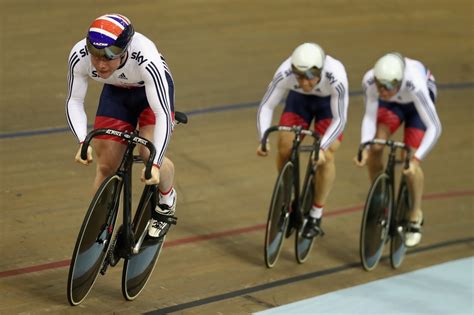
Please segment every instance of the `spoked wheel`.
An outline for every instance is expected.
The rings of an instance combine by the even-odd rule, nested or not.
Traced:
[[[407,213],[411,207],[411,198],[405,178],[403,178],[400,185],[400,189],[398,197],[398,201],[396,211],[393,215],[394,219],[392,223],[391,238],[390,254],[391,266],[396,269],[400,267],[404,259],[405,255],[407,249],[404,243],[404,224],[405,218]]]
[[[150,196],[146,197],[145,194],[141,198],[147,198],[139,203],[144,205],[143,211],[137,211],[133,224],[133,230],[135,237],[141,245],[137,246],[138,252],[124,260],[124,264],[122,276],[122,294],[126,300],[133,300],[141,293],[148,281],[155,267],[165,240],[165,235],[159,238],[150,238],[148,235],[148,226],[152,211],[154,211],[155,202],[151,202]]]
[[[87,296],[96,280],[109,248],[110,242],[115,226],[117,215],[118,202],[120,197],[121,178],[115,175],[106,179],[101,185],[95,195],[86,214],[79,233],[71,261],[68,278],[67,295],[70,304],[74,306],[80,304]]]
[[[272,268],[275,264],[279,256],[290,218],[289,214],[292,192],[292,185],[294,168],[292,162],[287,162],[284,166],[278,177],[274,188],[269,210],[266,228],[265,241],[265,263],[268,268]]]
[[[314,238],[309,239],[302,236],[303,229],[306,223],[306,219],[302,223],[296,234],[295,243],[295,250],[296,260],[300,263],[304,263],[307,259],[312,248],[314,243]],[[305,184],[303,195],[301,202],[301,209],[299,209],[303,218],[304,218],[307,218],[312,207],[314,198],[314,174],[310,174]]]
[[[390,226],[390,219],[393,200],[392,189],[388,175],[382,172],[374,181],[369,191],[363,215],[360,236],[360,255],[363,268],[368,271],[374,269],[377,265],[383,253],[383,248],[388,236],[388,230]]]

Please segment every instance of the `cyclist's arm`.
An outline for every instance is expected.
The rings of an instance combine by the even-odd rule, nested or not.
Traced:
[[[161,166],[171,135],[172,131],[171,100],[169,98],[169,89],[164,69],[160,67],[153,66],[153,64],[161,63],[161,61],[151,61],[144,69],[144,73],[145,89],[148,102],[155,115],[155,124],[153,142],[156,149],[156,156],[154,162],[156,165]]]
[[[82,142],[85,138],[87,134],[87,117],[84,108],[84,99],[87,92],[88,84],[88,75],[86,69],[86,62],[74,47],[69,56],[69,63],[67,79],[68,79],[68,92],[65,106],[67,122],[71,130],[77,138],[79,142]]]
[[[376,91],[374,84],[369,82],[369,81],[365,75],[362,87],[364,92],[365,109],[365,113],[362,121],[361,132],[361,143],[373,140],[376,134],[377,122],[378,100],[378,95]]]
[[[426,128],[425,134],[419,147],[414,154],[415,158],[421,161],[433,148],[441,134],[442,130],[441,123],[438,116],[434,105],[431,99],[430,99],[428,90],[427,88],[414,91],[414,103],[417,110]]]
[[[259,139],[262,139],[264,133],[271,125],[273,116],[273,112],[275,108],[282,100],[284,95],[287,90],[282,84],[284,78],[283,73],[277,72],[273,79],[270,83],[264,96],[259,106],[257,114],[257,128],[259,136]]]
[[[333,116],[330,124],[324,135],[321,140],[321,149],[326,150],[330,147],[333,142],[337,140],[337,139],[343,131],[347,120],[348,100],[349,100],[348,93],[348,87],[347,78],[339,78],[334,84],[330,103],[332,115]]]

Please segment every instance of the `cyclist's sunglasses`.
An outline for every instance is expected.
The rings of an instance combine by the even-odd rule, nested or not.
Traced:
[[[311,80],[317,77],[320,78],[321,74],[321,69],[317,68],[318,67],[313,67],[305,71],[298,70],[293,64],[292,66],[292,72],[296,75],[298,79],[306,79]]]
[[[87,40],[87,48],[90,54],[97,57],[104,57],[109,60],[112,60],[117,59],[121,57],[125,54],[127,47],[123,48],[122,48],[115,46],[111,46],[100,49],[97,48],[92,45],[88,39]]]
[[[380,89],[382,88],[388,91],[391,91],[396,89],[400,86],[401,82],[397,80],[388,81],[386,80],[380,80],[376,78],[375,79],[375,83],[378,89]]]

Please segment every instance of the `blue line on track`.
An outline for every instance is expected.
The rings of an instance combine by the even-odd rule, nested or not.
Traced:
[[[229,105],[224,105],[200,109],[192,110],[185,113],[189,116],[194,116],[213,113],[236,110],[252,108],[259,106],[259,102],[252,102],[250,103],[235,104]],[[7,139],[25,137],[35,136],[49,134],[60,133],[69,131],[69,127],[57,127],[59,128],[54,128],[35,130],[28,130],[16,132],[8,133],[4,133],[0,134],[0,139]],[[449,90],[470,89],[474,88],[474,82],[466,82],[464,83],[457,83],[437,84],[437,88],[440,90]],[[362,91],[355,91],[348,94],[351,96],[362,96]],[[88,125],[89,130],[93,125]]]

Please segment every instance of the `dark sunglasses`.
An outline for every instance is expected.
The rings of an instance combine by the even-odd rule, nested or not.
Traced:
[[[123,48],[122,48],[115,46],[111,46],[100,49],[97,48],[92,45],[88,39],[87,40],[87,48],[90,54],[97,57],[104,57],[109,60],[112,60],[117,59],[123,56],[126,52],[127,47]]]

